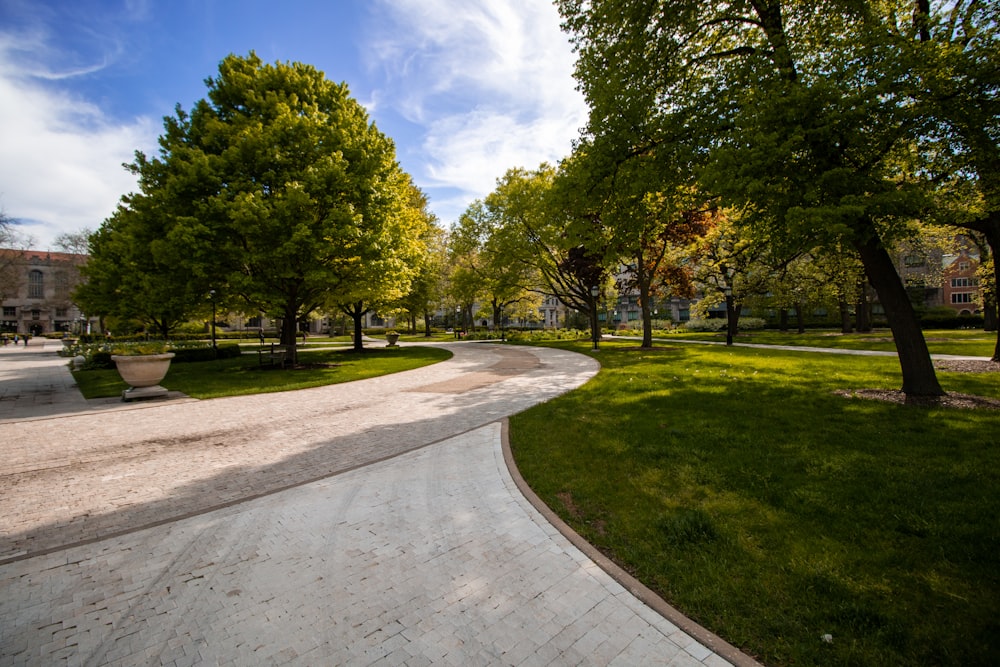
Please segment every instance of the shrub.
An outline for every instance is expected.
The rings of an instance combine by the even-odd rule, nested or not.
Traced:
[[[920,315],[921,327],[929,329],[966,329],[981,328],[985,325],[983,315],[960,315],[948,307],[939,307],[927,311]]]
[[[703,332],[716,332],[724,330],[728,322],[723,318],[713,318],[707,319],[693,318],[683,324],[682,328],[688,331]]]
[[[96,351],[89,356],[83,366],[84,370],[97,369],[106,369],[115,368],[115,364],[111,357],[112,356],[111,352],[105,351]]]
[[[507,330],[507,339],[520,342],[536,342],[556,340],[581,340],[590,338],[590,332],[587,330],[573,329],[537,329],[533,330]]]
[[[724,318],[710,318],[708,319],[692,319],[684,323],[681,327],[688,331],[705,332],[720,332],[726,330],[728,321]],[[738,321],[738,330],[743,331],[764,329],[767,324],[766,319],[755,317],[749,317],[743,316]]]
[[[174,350],[175,354],[174,363],[181,363],[211,361],[215,359],[222,359],[235,358],[241,356],[241,350],[239,345],[233,344],[217,345],[217,353],[209,346],[179,348]]]

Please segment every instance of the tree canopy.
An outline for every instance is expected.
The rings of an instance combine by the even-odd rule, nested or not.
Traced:
[[[960,14],[962,25],[983,24],[981,3],[915,3],[927,11],[914,13],[913,0],[886,2],[762,0],[728,3],[649,0],[559,0],[558,5],[579,54],[576,75],[592,109],[587,132],[605,160],[616,163],[664,155],[697,177],[703,191],[740,214],[738,220],[770,244],[785,246],[778,254],[790,256],[821,245],[845,244],[856,251],[886,312],[899,351],[905,393],[941,394],[915,313],[886,248],[910,229],[909,223],[929,213],[935,181],[913,161],[914,147],[924,145],[935,122],[929,106],[916,104],[915,51],[900,45],[901,25],[910,20],[916,28],[935,26],[952,9]],[[996,52],[976,51],[995,71]]]
[[[160,252],[174,271],[189,276],[189,290],[213,291],[247,310],[282,319],[282,342],[293,347],[297,323],[325,304],[369,300],[375,291],[386,298],[397,298],[407,290],[421,252],[423,218],[414,211],[410,180],[396,162],[394,144],[370,122],[364,109],[351,97],[346,84],[334,84],[312,66],[298,63],[265,64],[252,52],[246,57],[230,55],[220,63],[218,74],[207,79],[208,95],[187,112],[179,107],[165,121],[158,155],[150,158],[139,152],[130,167],[139,177],[140,193],[125,198],[119,212],[102,227],[93,250],[97,266],[112,260],[101,237],[128,235],[133,227],[120,225],[123,219],[138,219],[138,225],[155,233],[148,246],[150,256]],[[139,257],[148,251],[137,246],[127,251]],[[132,290],[132,284],[122,281],[120,290]],[[101,276],[95,268],[91,281]]]

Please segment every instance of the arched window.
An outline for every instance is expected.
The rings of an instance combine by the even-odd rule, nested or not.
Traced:
[[[38,270],[33,270],[29,272],[28,289],[28,298],[44,298],[44,274]]]

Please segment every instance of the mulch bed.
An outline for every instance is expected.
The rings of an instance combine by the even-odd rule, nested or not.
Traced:
[[[909,396],[898,390],[859,389],[861,390],[840,390],[835,393],[844,397],[886,401],[892,403],[928,407],[944,407],[962,409],[981,409],[1000,410],[1000,400],[986,397],[956,393],[950,393],[940,397],[930,396]],[[980,360],[935,360],[934,365],[937,370],[947,372],[966,372],[977,373],[1000,372],[1000,363]]]

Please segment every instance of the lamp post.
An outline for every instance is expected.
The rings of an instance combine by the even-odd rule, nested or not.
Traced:
[[[216,332],[216,303],[215,299],[216,291],[213,289],[208,293],[212,304],[212,313],[211,332],[213,355],[217,357]]]
[[[728,285],[724,290],[726,306],[726,325],[727,329],[726,338],[726,346],[733,346],[733,338],[732,315],[733,308],[732,303],[732,288]]]
[[[600,291],[599,286],[592,286],[590,289],[590,293],[592,297],[592,326],[593,350],[599,350],[599,330],[597,304]]]
[[[455,339],[460,339],[460,321],[461,307],[460,305],[456,307],[455,334]]]

